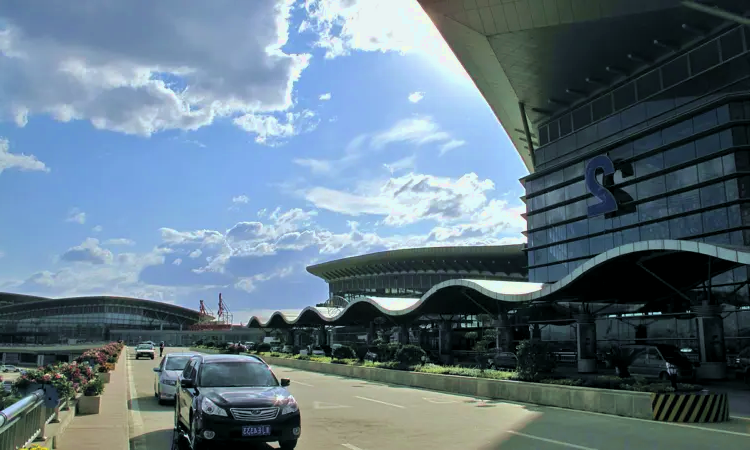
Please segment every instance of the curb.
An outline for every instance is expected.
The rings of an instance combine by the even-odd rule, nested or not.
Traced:
[[[57,449],[57,439],[62,436],[67,428],[72,422],[76,415],[77,399],[73,401],[69,401],[68,408],[69,408],[63,419],[60,423],[56,434],[51,437],[51,449]]]
[[[130,368],[127,362],[128,346],[124,346],[120,358],[125,358],[124,365],[124,369],[126,388],[127,395],[125,400],[126,402],[125,408],[129,410],[129,403],[131,400],[132,393],[130,389],[129,376],[130,378]],[[127,446],[128,450],[132,450],[131,433],[131,424],[132,414],[129,412],[128,415],[128,420],[126,421],[127,437],[128,442]],[[118,365],[120,362],[118,359]]]

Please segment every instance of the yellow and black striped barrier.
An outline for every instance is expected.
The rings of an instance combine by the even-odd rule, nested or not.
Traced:
[[[653,419],[658,421],[684,423],[708,423],[725,422],[729,420],[729,407],[727,394],[705,393],[674,393],[658,394],[654,393],[651,397],[653,415]]]

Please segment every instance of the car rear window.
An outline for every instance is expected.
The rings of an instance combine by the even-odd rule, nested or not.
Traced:
[[[164,370],[175,371],[183,371],[191,357],[187,356],[174,356],[168,358],[166,362],[166,366]]]
[[[232,361],[230,362],[214,362],[206,363],[202,365],[199,377],[199,386],[204,387],[265,387],[278,386],[278,381],[269,368],[265,365],[255,361]]]

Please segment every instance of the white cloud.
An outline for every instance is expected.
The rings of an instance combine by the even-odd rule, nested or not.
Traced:
[[[56,1],[40,10],[27,2],[14,2],[0,11],[0,92],[4,93],[0,119],[13,120],[21,127],[36,114],[48,115],[59,121],[87,120],[96,128],[146,136],[162,130],[178,129],[193,130],[212,123],[215,119],[240,114],[265,114],[285,111],[293,106],[292,88],[309,61],[309,55],[286,54],[282,49],[288,40],[288,23],[292,0],[262,0],[226,2],[219,6],[199,0],[131,1],[108,0],[93,3],[84,8],[70,2]]]
[[[440,156],[441,156],[450,151],[465,145],[466,141],[453,139],[440,146]]]
[[[323,101],[327,101],[331,99],[331,93],[325,93],[319,96],[319,100]]]
[[[243,195],[236,196],[232,198],[232,202],[235,204],[246,204],[250,201],[248,196],[243,194]]]
[[[129,239],[123,238],[117,238],[113,239],[110,239],[104,242],[105,245],[122,246],[131,246],[135,245],[135,242]]]
[[[380,151],[391,145],[404,144],[416,146],[422,146],[433,144],[444,146],[457,144],[450,142],[463,142],[454,139],[451,134],[445,131],[429,117],[414,117],[398,121],[389,128],[375,133],[359,135],[350,141],[344,150],[344,154],[340,158],[331,160],[308,158],[300,158],[292,160],[295,164],[309,168],[313,174],[322,175],[334,175],[359,162],[364,158],[372,155],[374,151]]]
[[[86,213],[82,211],[78,208],[73,208],[68,212],[68,216],[64,221],[81,224],[85,224],[87,218]]]
[[[99,246],[99,239],[91,238],[87,238],[81,245],[70,248],[60,256],[61,260],[69,262],[74,262],[96,264],[107,264],[112,262],[113,258],[112,252]]]
[[[416,155],[412,155],[393,162],[384,164],[384,166],[392,175],[397,172],[410,169],[414,169],[416,164]]]
[[[470,173],[456,179],[411,173],[397,178],[391,178],[381,183],[362,184],[357,192],[347,192],[321,187],[314,187],[305,192],[305,198],[318,208],[350,216],[373,215],[382,217],[383,224],[391,226],[403,226],[430,219],[440,224],[471,220],[476,225],[478,220],[487,225],[484,229],[489,230],[495,226],[518,232],[526,228],[520,212],[508,207],[507,203],[496,200],[490,201],[487,195],[496,188],[491,180],[480,180],[476,174]]]
[[[424,97],[424,92],[413,92],[408,96],[408,100],[412,103],[417,103],[423,99]]]
[[[103,227],[100,225],[98,225],[92,228],[92,230],[93,232],[98,233],[102,231],[103,231]]]
[[[9,141],[3,138],[0,138],[0,174],[4,171],[10,169],[16,169],[22,171],[33,171],[50,172],[50,170],[43,162],[39,160],[33,155],[10,153],[10,148]],[[0,70],[0,79],[2,79],[2,74]]]
[[[299,113],[287,113],[279,117],[272,115],[247,114],[234,119],[235,124],[246,131],[256,134],[255,142],[261,144],[273,146],[283,143],[288,139],[297,135],[313,131],[319,123],[317,116],[312,111],[306,110]]]

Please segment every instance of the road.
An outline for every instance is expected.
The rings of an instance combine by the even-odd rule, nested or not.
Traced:
[[[492,401],[402,387],[275,367],[276,376],[292,379],[290,390],[299,402],[303,417],[303,434],[297,449],[303,450],[327,450],[336,448],[354,450],[410,450],[416,446],[438,450],[498,449],[509,450],[619,450],[673,448],[702,450],[711,449],[745,448],[750,437],[750,421],[737,421],[725,424],[707,425],[670,424],[561,409]],[[158,364],[158,360],[128,360],[131,386],[131,450],[170,449],[173,418],[173,406],[158,406],[153,394],[154,373],[151,369]],[[278,448],[275,444],[256,447],[260,449]]]

